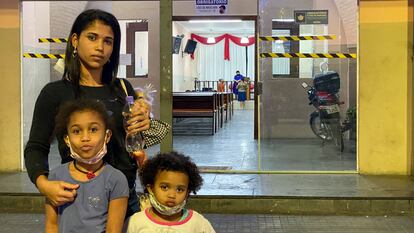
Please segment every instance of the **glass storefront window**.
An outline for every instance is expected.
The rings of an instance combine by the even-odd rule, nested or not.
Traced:
[[[226,13],[217,15],[199,15],[190,1],[173,1],[172,36],[183,38],[178,53],[173,54],[173,68],[170,72],[173,92],[210,92],[218,89],[218,79],[225,79],[225,91],[231,94],[233,102],[217,111],[223,116],[217,118],[217,132],[211,135],[202,130],[211,130],[209,120],[206,129],[202,127],[205,122],[194,118],[187,126],[196,131],[200,128],[200,135],[174,136],[174,148],[191,156],[197,164],[211,170],[262,172],[307,171],[356,171],[356,142],[355,109],[357,96],[356,87],[356,59],[327,58],[322,54],[335,53],[357,53],[357,1],[313,0],[287,1],[251,0],[238,1],[229,1]],[[121,62],[118,77],[128,78],[135,88],[151,83],[157,91],[153,104],[154,118],[160,118],[160,79],[169,77],[160,77],[160,44],[164,42],[161,36],[159,1],[94,1],[22,1],[22,53],[64,54],[66,43],[39,43],[38,38],[66,38],[75,17],[84,9],[99,8],[112,12],[119,20],[122,28]],[[27,143],[35,101],[42,87],[47,83],[61,78],[56,59],[44,59],[24,58],[22,63],[24,124],[23,144]],[[183,51],[192,32],[204,37],[219,37],[227,31],[233,36],[246,39],[257,38],[264,36],[312,36],[335,35],[334,39],[321,39],[261,41],[245,47],[231,43],[228,47],[230,60],[224,58],[225,42],[219,42],[215,47],[197,42],[194,59]],[[315,76],[336,72],[339,79],[339,88],[330,89],[333,93],[314,93],[319,98],[318,106],[310,105],[308,91],[314,84]],[[189,20],[196,19],[218,20],[218,17],[238,20],[237,24],[217,23],[221,27],[227,27],[220,33],[214,33],[211,26],[199,24],[197,29],[206,31],[190,31]],[[304,24],[295,19],[295,11],[328,11],[327,22]],[[249,80],[245,106],[238,101],[233,89],[236,69]],[[261,58],[260,53],[297,54],[308,54],[306,58]],[[131,30],[131,40],[127,39],[129,25],[145,23],[145,29]],[[52,154],[56,155],[51,164],[60,163],[56,146],[52,146]],[[150,154],[157,152],[159,147],[149,149]],[[333,113],[320,113],[322,108]],[[175,124],[173,131],[178,132]]]
[[[260,171],[292,171],[303,172],[356,171],[356,128],[355,124],[356,88],[356,59],[327,58],[326,53],[355,53],[357,46],[356,30],[357,20],[357,1],[309,0],[282,2],[277,1],[259,0],[259,6],[260,18],[258,31],[260,36],[282,36],[289,37],[286,42],[281,40],[260,42],[260,53],[267,53],[271,52],[287,55],[279,58],[259,58],[260,81],[263,85],[263,93],[260,97],[260,139],[259,149]],[[306,39],[305,36],[326,36],[334,35],[333,39],[326,40]],[[305,13],[299,18],[300,11]],[[304,58],[297,58],[293,56],[299,56]],[[316,15],[321,18],[316,19]],[[288,36],[298,36],[293,38]]]

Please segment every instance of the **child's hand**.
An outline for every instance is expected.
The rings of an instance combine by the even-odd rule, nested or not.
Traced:
[[[147,130],[150,128],[150,120],[149,118],[150,108],[146,101],[143,99],[139,99],[134,102],[134,104],[131,110],[131,116],[127,123],[129,124],[127,128],[127,133],[130,134],[134,134],[142,131]]]
[[[40,181],[38,177],[37,185],[40,192],[45,195],[53,206],[60,206],[69,202],[73,202],[76,196],[77,191],[75,191],[79,188],[79,184],[73,184],[62,181],[50,181],[45,177],[41,180]]]

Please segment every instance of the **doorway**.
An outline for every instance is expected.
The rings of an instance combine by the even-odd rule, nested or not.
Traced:
[[[173,118],[173,149],[191,156],[203,171],[237,171],[244,170],[253,171],[257,170],[257,139],[257,121],[255,117],[257,109],[255,104],[256,60],[256,50],[255,35],[256,21],[255,17],[221,18],[173,17],[173,38],[181,38],[181,46],[178,53],[173,54],[173,116],[183,107],[176,102],[178,98],[184,99],[184,95],[191,104],[187,103],[188,108],[203,96],[212,94],[218,96],[217,117],[213,116],[207,117],[192,115],[178,115]],[[232,87],[236,85],[235,79],[236,71],[239,71],[245,81],[246,90],[246,99],[242,105]],[[189,43],[196,43],[195,51],[187,51]],[[219,91],[219,85],[224,85],[224,90]]]

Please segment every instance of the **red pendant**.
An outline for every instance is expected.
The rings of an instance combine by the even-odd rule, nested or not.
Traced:
[[[92,179],[96,177],[96,175],[92,172],[88,172],[86,176],[87,176],[88,179]]]

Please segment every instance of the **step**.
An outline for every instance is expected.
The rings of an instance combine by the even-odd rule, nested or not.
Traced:
[[[287,214],[300,215],[304,214],[315,215],[410,215],[414,214],[414,200],[406,198],[355,198],[351,199],[339,198],[329,198],[317,197],[313,198],[303,197],[256,197],[226,196],[209,196],[201,195],[191,197],[188,203],[188,207],[203,213],[230,214]],[[21,213],[42,213],[44,210],[44,197],[40,195],[30,195],[0,194],[0,212]]]
[[[414,215],[414,179],[409,176],[366,176],[355,174],[222,174],[218,173],[210,174],[203,173],[204,184],[201,190],[195,195],[190,196],[188,207],[204,213],[233,214],[288,214],[299,215],[304,214],[319,215]],[[0,174],[0,212],[41,213],[44,208],[44,197],[40,195],[34,186],[29,180],[26,173],[17,173],[13,174]],[[137,191],[142,189],[138,186]]]

